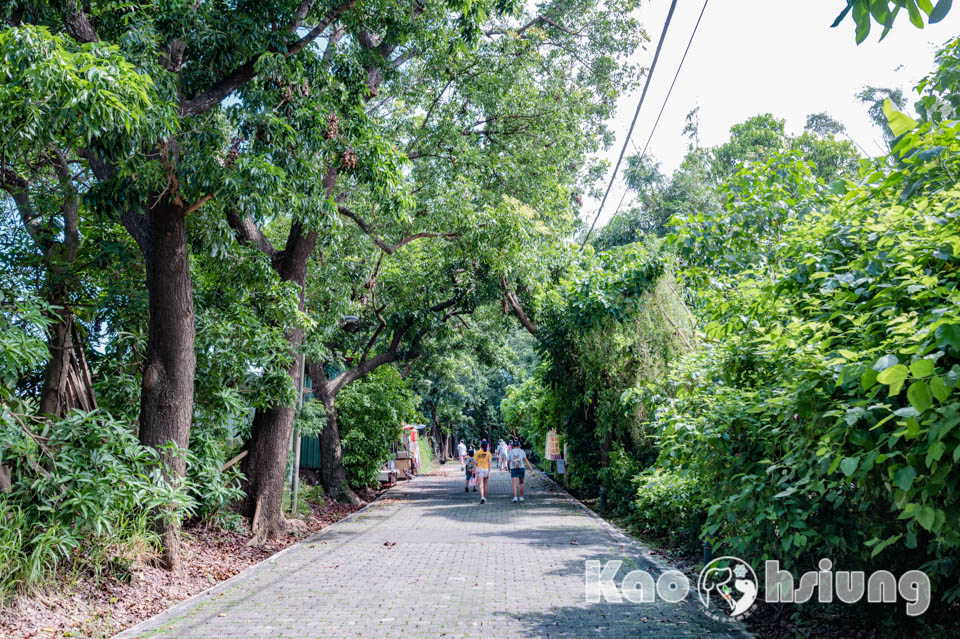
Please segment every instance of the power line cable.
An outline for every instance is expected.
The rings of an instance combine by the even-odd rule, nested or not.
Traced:
[[[642,161],[645,156],[665,109],[691,47],[691,46],[706,10],[709,0],[705,1],[686,48],[672,82],[650,134],[640,155],[638,161]],[[617,216],[624,201],[624,197],[622,197],[618,206],[611,218],[611,222]],[[626,195],[626,189],[623,194]]]
[[[644,157],[660,121],[688,54],[708,4],[710,0],[705,0],[703,7],[693,30],[682,58],[656,120],[646,143],[640,156],[640,160]]]
[[[643,90],[621,151],[597,213],[580,247],[582,251],[592,232],[598,220],[617,174],[628,145],[652,78],[677,4],[677,0],[672,0],[655,54]]]

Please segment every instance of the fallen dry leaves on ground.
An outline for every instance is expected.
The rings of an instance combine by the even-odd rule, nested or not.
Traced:
[[[262,545],[248,546],[249,531],[236,532],[215,528],[194,527],[183,531],[182,547],[184,570],[177,576],[154,566],[140,566],[133,569],[130,584],[104,578],[98,581],[84,576],[72,579],[62,578],[44,590],[16,600],[0,612],[0,639],[47,639],[64,637],[90,639],[107,638],[225,580],[359,509],[348,504],[327,503],[313,506],[313,512],[304,519],[304,527],[292,530],[281,538]],[[366,501],[376,498],[376,492],[360,495]]]

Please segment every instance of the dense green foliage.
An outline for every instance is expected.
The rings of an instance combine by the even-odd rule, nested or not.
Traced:
[[[610,462],[612,453],[625,450],[633,457],[653,459],[645,409],[640,399],[647,380],[664,376],[668,362],[682,354],[689,346],[693,331],[672,275],[667,269],[663,253],[656,247],[631,244],[584,258],[572,267],[544,305],[537,345],[542,361],[534,376],[520,385],[509,388],[501,406],[507,425],[521,433],[538,450],[542,450],[546,431],[562,427],[564,441],[569,443],[570,464],[575,483],[589,489],[596,488],[598,480],[615,491],[624,475]]]
[[[13,491],[0,499],[0,515],[4,522],[0,552],[0,593],[4,594],[41,583],[59,568],[100,571],[107,569],[122,577],[132,563],[151,557],[156,541],[148,516],[150,509],[161,504],[180,503],[178,512],[190,514],[197,505],[185,490],[173,488],[161,480],[161,465],[157,452],[140,444],[124,423],[98,413],[75,413],[60,421],[43,424],[35,430],[12,413],[3,412],[4,429],[0,433],[4,464],[10,469]]]
[[[843,129],[822,113],[810,118],[808,133],[790,139],[775,118],[761,115],[731,129],[731,141],[712,149],[695,148],[670,180],[659,175],[653,162],[632,162],[628,175],[639,205],[597,236],[604,276],[561,289],[563,301],[540,341],[544,361],[537,373],[504,400],[504,413],[534,437],[557,427],[569,447],[570,486],[589,495],[604,490],[608,509],[637,528],[691,552],[710,541],[716,553],[776,560],[797,574],[824,557],[851,569],[925,570],[943,603],[960,598],[958,482],[960,455],[960,208],[960,125],[951,110],[960,92],[955,40],[937,55],[938,69],[919,86],[918,121],[899,111],[890,99],[881,103],[891,146],[890,157],[857,161],[851,144],[833,139]],[[688,311],[679,302],[670,322],[642,326],[645,316],[655,315],[662,287],[681,292],[698,332],[679,342],[674,335]],[[641,290],[636,289],[635,263],[617,261],[625,249],[648,252],[664,236]],[[598,260],[587,252],[580,265]]]
[[[337,399],[337,407],[343,427],[341,436],[344,462],[351,484],[356,487],[365,487],[374,483],[382,465],[392,458],[391,444],[397,442],[402,425],[420,423],[422,419],[418,412],[419,398],[407,388],[396,369],[391,367],[384,367],[372,373],[357,383],[346,388]]]
[[[635,201],[580,250],[581,202],[607,167],[595,157],[614,137],[607,127],[619,99],[643,77],[630,58],[647,37],[635,17],[640,0],[557,0],[530,7],[504,0],[215,3],[55,3],[15,0],[0,8],[0,470],[0,598],[30,588],[62,570],[123,576],[132,562],[158,555],[175,569],[178,525],[246,515],[265,538],[283,532],[282,479],[291,426],[325,439],[322,479],[331,499],[374,483],[404,423],[423,422],[440,462],[456,440],[521,434],[536,456],[554,428],[568,454],[568,486],[586,497],[603,496],[611,514],[688,551],[707,540],[725,553],[802,568],[824,555],[847,567],[924,568],[946,602],[959,598],[960,328],[958,202],[960,195],[960,39],[939,51],[936,70],[918,87],[917,122],[905,113],[909,99],[897,89],[865,87],[858,97],[883,130],[890,154],[865,160],[828,113],[812,114],[800,136],[770,113],[736,124],[724,144],[700,148],[695,109],[686,119],[691,145],[680,167],[667,177],[650,158],[629,157],[625,176]],[[851,18],[861,43],[876,23],[887,33],[902,9],[916,27],[944,18],[951,0],[848,0],[837,24]],[[315,397],[296,410],[304,368],[311,372]]]
[[[296,402],[300,357],[330,373],[331,397],[301,409],[297,424],[305,432],[339,438],[328,467],[341,469],[341,484],[370,485],[404,421],[435,421],[435,437],[505,434],[498,407],[507,385],[523,378],[523,361],[533,350],[499,306],[504,294],[552,269],[576,223],[577,202],[600,166],[592,156],[612,137],[606,126],[620,94],[635,87],[639,73],[628,60],[645,36],[633,13],[638,0],[555,2],[528,8],[512,2],[273,1],[225,7],[216,3],[80,4],[15,0],[0,7],[0,238],[0,400],[4,401],[0,456],[0,502],[33,532],[22,537],[21,556],[49,536],[83,546],[87,572],[124,555],[126,540],[98,529],[130,522],[132,539],[175,569],[179,522],[214,522],[238,509],[268,537],[282,532],[282,458],[269,452],[286,447]],[[103,498],[83,503],[82,513],[52,513],[47,476],[59,476]],[[1,594],[35,583],[55,566],[72,565],[57,548],[29,580],[11,563]],[[106,449],[116,466],[102,477],[66,475],[66,464],[86,471]],[[66,425],[93,430],[102,425],[104,441],[63,440]],[[226,462],[245,450],[243,461],[223,471]]]
[[[706,329],[719,341],[683,363],[673,380],[679,400],[656,416],[663,433],[661,457],[665,465],[681,464],[712,488],[705,534],[735,553],[779,557],[787,563],[803,563],[816,554],[866,561],[882,552],[889,563],[915,563],[922,548],[927,569],[942,578],[954,573],[957,536],[953,488],[960,441],[951,432],[960,421],[955,391],[958,381],[957,248],[957,122],[926,123],[910,131],[903,115],[889,112],[898,140],[894,150],[900,161],[894,169],[866,166],[860,182],[836,183],[836,195],[790,223],[769,260],[760,260],[731,278],[723,299],[710,299]],[[778,200],[754,190],[774,211]],[[784,173],[785,183],[799,182],[804,176]],[[948,599],[959,593],[940,581]],[[728,459],[737,459],[736,473],[731,475]],[[747,169],[765,174],[765,166]]]

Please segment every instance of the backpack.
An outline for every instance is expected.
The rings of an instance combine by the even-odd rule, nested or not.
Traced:
[[[472,473],[475,471],[476,462],[474,458],[471,457],[466,460],[465,467],[466,471]]]
[[[523,459],[525,456],[524,451],[518,447],[511,448],[509,455],[509,465],[511,469],[518,469],[523,468]]]

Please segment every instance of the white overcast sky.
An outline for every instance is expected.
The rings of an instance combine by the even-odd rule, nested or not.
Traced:
[[[687,150],[688,140],[681,135],[686,113],[700,105],[700,144],[708,147],[726,141],[730,126],[757,114],[768,112],[786,120],[788,133],[801,133],[808,113],[826,111],[846,126],[850,135],[872,155],[880,154],[881,135],[854,96],[865,85],[904,88],[914,102],[913,85],[933,68],[933,57],[938,46],[960,33],[960,7],[955,7],[942,22],[918,30],[908,21],[905,10],[883,42],[878,42],[880,28],[875,24],[869,39],[857,47],[851,18],[832,30],[830,25],[844,4],[839,0],[710,0],[689,54],[648,151],[660,164],[665,175],[676,169]],[[646,142],[703,5],[702,0],[680,0],[626,155],[637,154]],[[669,0],[649,0],[640,8],[640,18],[652,41],[635,55],[638,62],[649,68],[670,4]],[[620,151],[640,95],[640,89],[620,100],[616,118],[609,126],[618,133],[615,144],[601,155],[610,161],[607,180]],[[616,208],[625,188],[618,174],[598,225],[605,224]],[[590,222],[596,213],[599,200],[585,199],[582,216]]]

